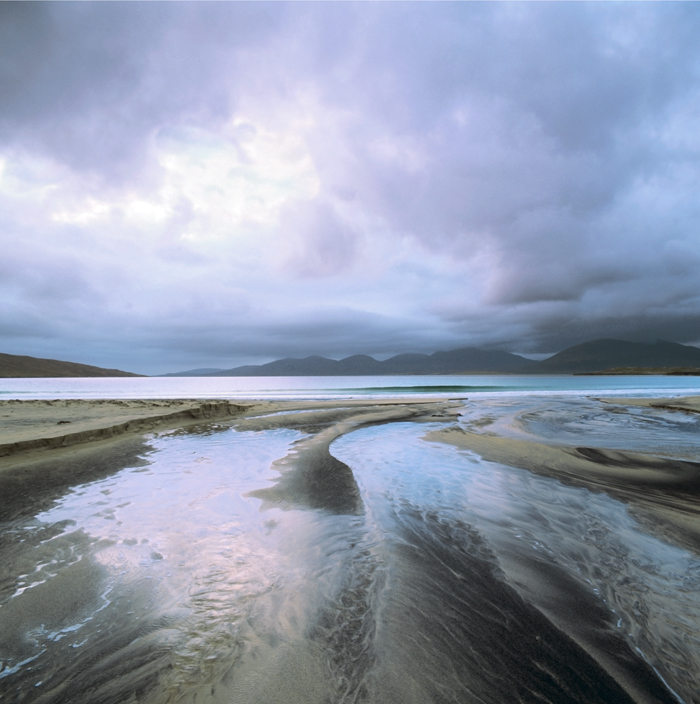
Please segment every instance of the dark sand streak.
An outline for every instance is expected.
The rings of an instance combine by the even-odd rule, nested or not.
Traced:
[[[456,521],[447,521],[435,513],[425,512],[406,504],[394,513],[400,541],[391,549],[400,577],[387,592],[382,610],[383,625],[375,647],[388,666],[378,669],[379,696],[373,701],[383,701],[382,692],[406,690],[407,685],[398,681],[393,672],[420,673],[424,677],[416,685],[423,694],[414,698],[406,691],[407,701],[460,701],[571,704],[642,702],[676,702],[644,663],[635,658],[621,638],[613,636],[609,614],[576,584],[558,582],[559,589],[573,589],[573,595],[588,607],[585,616],[590,630],[596,632],[610,650],[598,661],[567,632],[562,630],[510,586],[487,542],[473,526]]]
[[[318,687],[331,687],[312,701],[419,704],[448,702],[587,704],[610,702],[648,704],[677,701],[643,661],[634,654],[614,628],[604,604],[555,565],[524,560],[518,566],[520,583],[513,586],[477,527],[398,500],[384,529],[385,565],[369,544],[352,544],[343,565],[345,577],[335,597],[322,607],[305,635],[310,651],[323,661]],[[167,689],[171,655],[163,636],[171,625],[167,620],[147,617],[115,637],[110,622],[100,623],[99,598],[105,582],[104,568],[87,558],[68,566],[47,584],[36,586],[2,612],[6,646],[20,651],[26,627],[50,625],[94,612],[99,636],[90,653],[67,664],[55,687],[28,695],[23,671],[13,678],[9,701],[102,703],[223,701],[236,662],[218,663],[217,675],[186,691]],[[360,428],[387,423],[452,421],[460,405],[448,402],[372,402],[263,404],[227,410],[237,417],[228,424],[241,431],[290,428],[310,434],[272,466],[280,472],[273,485],[246,494],[263,500],[263,507],[313,510],[335,521],[353,521],[364,526],[366,509],[352,468],[331,454],[332,442]],[[518,467],[621,498],[642,513],[660,535],[672,535],[678,544],[700,546],[700,524],[697,506],[700,489],[700,464],[595,448],[569,448],[472,433],[453,427],[428,433],[427,438],[476,452],[487,460]],[[0,475],[0,489],[5,497],[0,518],[9,526],[45,508],[70,487],[145,463],[149,445],[134,436],[43,457],[4,468]],[[67,526],[56,524],[32,537],[37,547],[54,534],[65,544],[66,554],[89,537],[81,532],[61,534]],[[22,536],[6,534],[1,545],[3,557],[22,559]],[[186,413],[179,420],[191,426],[199,420]],[[264,702],[262,689],[245,701]],[[51,666],[56,673],[64,666],[55,661]],[[148,615],[148,603],[139,607]]]
[[[453,427],[430,432],[425,438],[429,440],[446,443],[475,452],[484,459],[528,470],[539,475],[554,478],[571,485],[603,492],[630,505],[636,515],[655,535],[697,552],[700,551],[700,463],[656,457],[651,455],[596,448],[552,446],[541,443],[469,432],[459,427]]]
[[[449,418],[450,404],[429,404],[422,403],[409,405],[398,404],[377,410],[376,407],[347,409],[316,414],[316,418],[310,418],[306,412],[300,419],[289,416],[259,419],[237,424],[238,429],[259,429],[272,422],[278,425],[307,430],[317,430],[324,425],[330,425],[309,438],[298,442],[292,453],[273,464],[281,474],[275,486],[250,492],[249,496],[261,499],[268,505],[278,504],[292,508],[322,509],[337,514],[361,514],[363,509],[359,491],[350,467],[341,462],[330,453],[330,444],[338,438],[361,427],[403,421],[433,421],[437,418]]]

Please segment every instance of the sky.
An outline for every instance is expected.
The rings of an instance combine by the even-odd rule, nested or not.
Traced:
[[[202,367],[224,368],[316,353],[336,359],[361,352],[381,359],[403,352],[431,352],[469,346],[540,356],[601,337],[700,343],[700,3],[321,2],[35,3],[0,2],[0,352],[46,357],[152,374]]]

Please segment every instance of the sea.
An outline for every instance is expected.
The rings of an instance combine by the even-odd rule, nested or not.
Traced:
[[[0,380],[0,399],[144,399],[167,398],[331,400],[397,398],[454,400],[457,416],[360,424],[336,436],[314,465],[354,497],[352,502],[271,501],[260,497],[303,460],[307,441],[331,427],[332,417],[247,428],[230,421],[127,438],[99,448],[88,447],[0,470],[0,699],[3,703],[140,704],[281,704],[606,703],[700,703],[700,548],[660,532],[625,498],[538,473],[515,460],[505,465],[426,437],[429,432],[456,425],[492,437],[608,452],[620,466],[640,455],[691,478],[684,498],[696,520],[700,469],[700,414],[599,402],[598,398],[700,395],[700,378],[656,376],[481,376],[47,379]]]
[[[500,375],[477,375],[433,376],[420,376],[210,377],[145,377],[97,378],[0,379],[0,399],[58,399],[65,398],[110,399],[200,398],[215,399],[297,399],[320,400],[430,395],[444,398],[467,395],[487,396],[493,394],[532,394],[536,395],[587,394],[644,396],[700,394],[700,377],[653,375],[644,376]]]

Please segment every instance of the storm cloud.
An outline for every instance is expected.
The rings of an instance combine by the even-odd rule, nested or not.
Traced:
[[[34,3],[0,3],[0,332],[3,351],[158,373],[200,366],[227,367],[286,356],[423,353],[469,345],[540,355],[595,337],[698,343],[700,334],[700,9],[693,3]]]

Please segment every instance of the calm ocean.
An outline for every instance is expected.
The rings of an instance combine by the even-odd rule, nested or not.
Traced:
[[[700,395],[700,377],[674,376],[567,376],[460,375],[455,376],[285,377],[167,377],[0,379],[0,399],[47,399],[70,398],[100,399],[119,398],[198,398],[269,399],[335,399],[430,395],[448,398],[497,394],[568,394],[659,395]]]

